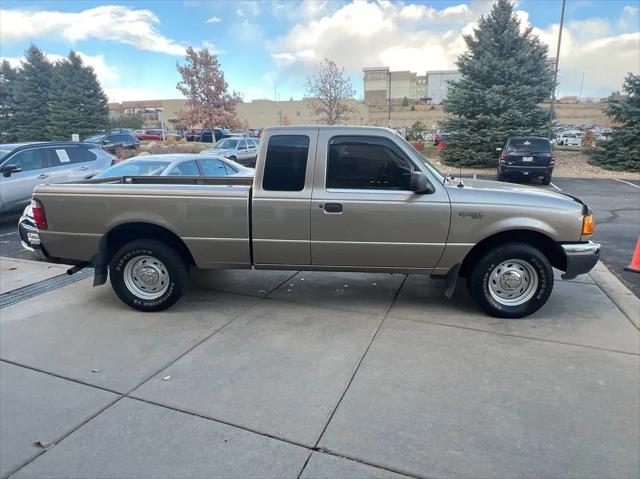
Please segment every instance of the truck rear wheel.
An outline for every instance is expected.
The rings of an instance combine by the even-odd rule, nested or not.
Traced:
[[[530,315],[542,307],[550,296],[554,283],[552,266],[546,256],[539,249],[524,243],[507,243],[489,251],[478,260],[467,279],[467,285],[471,295],[478,305],[487,313],[495,317],[510,318],[520,318]]]
[[[109,271],[112,287],[120,299],[130,307],[147,312],[160,311],[168,308],[177,302],[186,290],[189,283],[189,269],[179,252],[161,242],[154,240],[141,239],[133,241],[120,248],[112,258]]]

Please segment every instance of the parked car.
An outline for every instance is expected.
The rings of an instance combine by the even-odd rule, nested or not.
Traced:
[[[186,132],[185,137],[187,141],[214,143],[221,139],[226,138],[232,136],[228,129],[221,128],[214,128],[213,130],[209,129],[191,129]]]
[[[135,133],[135,137],[140,140],[147,141],[162,141],[171,137],[177,138],[177,135],[172,134],[165,130],[163,135],[163,129],[147,129],[140,133]]]
[[[207,154],[219,155],[230,159],[248,167],[254,167],[256,163],[256,159],[260,141],[252,138],[228,137],[219,141],[211,148],[205,149],[200,153]]]
[[[131,132],[125,131],[115,131],[113,132],[103,132],[92,135],[88,137],[83,141],[86,143],[91,143],[100,145],[102,149],[114,155],[118,149],[129,149],[134,150],[139,149],[140,142]]]
[[[550,184],[552,176],[553,169],[555,165],[556,157],[553,153],[550,142],[547,138],[535,137],[511,137],[507,139],[502,148],[497,149],[500,153],[497,169],[498,181],[504,181],[507,176],[515,177],[540,178],[542,183],[546,185]]]
[[[209,155],[187,154],[159,154],[133,158],[110,167],[93,177],[102,179],[129,176],[194,176],[217,177],[252,177],[254,173],[253,169],[245,167],[228,159]],[[33,252],[40,257],[39,250],[34,246],[39,245],[39,238],[33,215],[32,205],[28,204],[24,209],[23,213],[18,222],[18,228],[23,248]]]
[[[109,275],[114,291],[126,305],[144,311],[162,311],[178,301],[188,286],[190,266],[211,269],[263,269],[422,273],[446,280],[448,297],[452,295],[459,277],[465,278],[472,298],[487,314],[515,319],[533,313],[545,304],[553,289],[554,267],[564,271],[563,280],[588,272],[598,262],[600,245],[591,241],[595,226],[590,209],[579,199],[556,192],[489,181],[445,178],[403,139],[389,129],[369,127],[309,126],[266,128],[254,178],[169,178],[147,177],[124,180],[88,180],[90,184],[42,185],[33,192],[33,209],[42,253],[50,260],[77,263],[77,269],[92,263],[94,267],[94,284],[104,284]]]
[[[88,178],[110,167],[114,158],[94,143],[64,142],[51,142],[10,144],[0,145],[0,214],[18,212],[24,208],[30,201],[34,187],[39,184],[59,183]]]
[[[254,170],[241,165],[224,157],[201,154],[157,154],[133,158],[119,163],[95,176],[95,178],[104,178],[130,176],[195,176],[218,177],[233,176],[252,177]]]
[[[556,139],[556,145],[573,146],[581,146],[583,133],[579,131],[564,131],[559,134]]]

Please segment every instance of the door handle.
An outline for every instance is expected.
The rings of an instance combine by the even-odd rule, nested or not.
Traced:
[[[82,166],[78,168],[79,170],[84,171],[90,169],[86,166]]]
[[[343,209],[343,205],[339,203],[326,203],[324,206],[324,211],[325,213],[334,214],[338,214],[342,213]]]
[[[37,176],[37,179],[44,179],[49,178],[49,175],[47,174],[41,174]]]

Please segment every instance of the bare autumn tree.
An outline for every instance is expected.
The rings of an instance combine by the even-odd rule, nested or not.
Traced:
[[[324,62],[318,65],[314,75],[307,77],[306,82],[306,100],[311,108],[315,115],[320,117],[324,123],[331,125],[341,123],[348,119],[353,110],[352,100],[356,92],[353,88],[350,79],[345,76],[344,68],[339,68],[336,63],[325,58]]]
[[[184,66],[177,63],[177,69],[182,78],[176,87],[187,99],[186,105],[188,109],[180,114],[181,121],[188,125],[200,125],[206,128],[222,127],[227,128],[234,128],[240,126],[240,122],[237,118],[235,107],[241,100],[239,94],[234,91],[230,94],[224,75],[217,57],[206,48],[199,50],[187,47]]]

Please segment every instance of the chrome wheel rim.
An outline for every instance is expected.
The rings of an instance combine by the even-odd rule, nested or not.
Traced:
[[[517,306],[525,303],[531,299],[535,294],[539,283],[538,273],[532,265],[526,261],[518,259],[512,259],[502,262],[492,269],[488,279],[488,290],[493,299],[499,303],[506,306]]]
[[[162,296],[167,290],[169,286],[169,275],[165,266],[161,261],[154,257],[145,255],[132,258],[126,265],[124,271],[124,281],[127,288],[131,293],[140,298],[150,300],[156,299]]]

